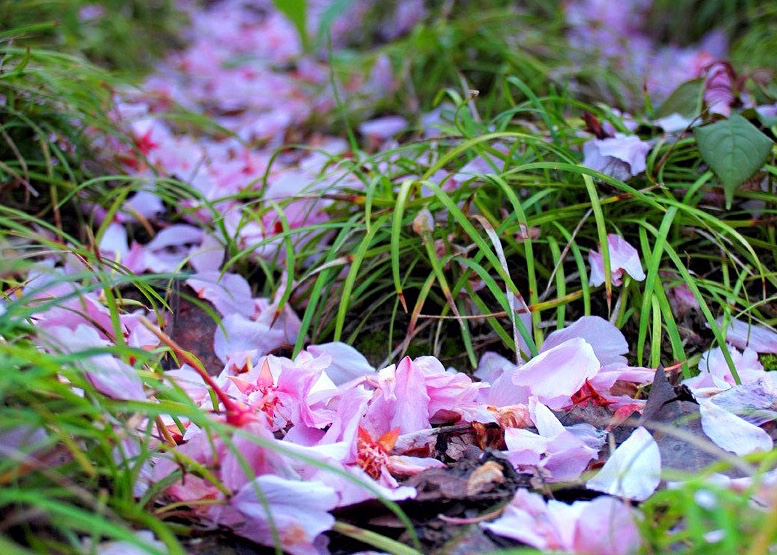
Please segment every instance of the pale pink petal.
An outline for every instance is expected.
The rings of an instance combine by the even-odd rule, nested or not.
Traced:
[[[331,365],[325,371],[334,384],[339,386],[353,379],[375,373],[375,369],[361,353],[351,346],[341,342],[334,342],[308,346],[307,351],[315,355],[326,353],[331,356]]]
[[[598,316],[584,316],[562,330],[553,331],[545,340],[539,352],[544,352],[563,343],[571,338],[582,338],[592,346],[595,355],[603,367],[612,364],[626,365],[627,360],[625,356],[629,350],[628,344],[622,332],[610,322]]]
[[[646,156],[650,149],[649,144],[640,140],[636,135],[627,136],[616,132],[616,137],[610,138],[589,140],[583,146],[584,160],[582,165],[619,180],[624,181],[646,170]]]
[[[721,448],[741,456],[757,451],[769,452],[773,446],[773,442],[769,435],[762,429],[733,414],[709,401],[705,401],[700,404],[701,422],[702,428],[707,436],[717,445]]]
[[[660,483],[661,477],[661,460],[658,446],[650,433],[643,427],[639,427],[615,450],[597,475],[587,482],[587,488],[624,498],[642,501],[651,496]]]
[[[382,369],[379,373],[379,388],[377,396],[370,405],[366,416],[373,426],[370,432],[373,436],[379,436],[395,428],[400,427],[400,434],[410,433],[430,427],[429,412],[430,398],[426,390],[426,382],[424,374],[420,367],[412,361],[409,357],[405,357],[398,365]]]
[[[359,132],[371,140],[378,141],[382,141],[388,139],[405,130],[408,126],[408,121],[399,116],[388,116],[363,122],[359,127]]]
[[[741,349],[748,347],[758,353],[768,353],[777,354],[777,333],[771,329],[741,321],[736,319],[732,319],[726,332],[726,341]],[[722,325],[722,317],[715,321],[719,324],[717,325]]]
[[[569,404],[572,396],[584,385],[586,379],[592,378],[600,369],[600,365],[590,344],[580,338],[573,338],[540,354],[515,371],[511,378],[515,385],[526,387],[544,404],[553,409],[560,409]]]
[[[777,375],[773,372],[768,372],[759,380],[733,387],[715,396],[711,400],[714,404],[740,417],[754,425],[759,426],[769,421],[777,420]]]
[[[622,276],[624,272],[631,276],[634,280],[640,281],[645,280],[645,276],[637,250],[617,234],[608,234],[608,246],[610,258],[611,280],[613,285],[620,286],[622,282]],[[605,283],[602,255],[597,251],[591,250],[589,254],[589,262],[591,269],[590,284],[595,287]]]
[[[573,545],[574,553],[597,555],[628,555],[637,551],[641,543],[641,536],[632,511],[621,501],[612,497],[601,496],[587,504],[581,513],[578,522]]]
[[[199,298],[210,301],[222,316],[228,316],[232,314],[240,314],[248,318],[253,317],[255,310],[254,301],[249,284],[243,277],[238,274],[226,273],[222,275],[217,271],[209,271],[195,274],[184,282],[194,290]]]
[[[512,539],[542,550],[554,550],[566,548],[559,532],[549,514],[547,505],[541,496],[524,489],[519,489],[513,499],[499,518],[494,521],[482,524],[482,527],[497,535]]]
[[[278,322],[272,329],[263,322],[252,321],[238,314],[233,314],[222,319],[222,325],[216,329],[214,336],[214,351],[221,361],[226,363],[230,354],[255,350],[262,356],[289,344],[286,332]]]
[[[231,500],[231,504],[247,518],[246,525],[236,530],[239,534],[259,543],[270,546],[274,545],[272,528],[264,505],[257,494],[257,489],[265,499],[284,550],[294,555],[311,555],[319,553],[313,544],[317,536],[331,528],[335,520],[329,512],[337,505],[338,498],[334,490],[318,481],[289,480],[271,474],[258,477],[245,485]]]
[[[105,353],[83,357],[77,363],[83,368],[87,379],[98,391],[112,398],[122,400],[147,400],[143,387],[143,383],[136,369],[110,354]],[[49,329],[48,333],[57,341],[57,345],[66,352],[73,353],[95,348],[103,348],[112,345],[107,341],[102,339],[94,328],[81,324],[74,331],[64,327],[55,326]]]
[[[389,471],[394,475],[407,476],[415,475],[432,468],[445,468],[447,465],[437,459],[428,457],[419,457],[392,455],[389,459],[387,466]]]

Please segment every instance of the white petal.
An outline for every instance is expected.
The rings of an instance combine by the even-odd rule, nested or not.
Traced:
[[[710,402],[702,402],[700,406],[702,428],[707,436],[718,446],[737,455],[742,456],[757,451],[771,451],[774,442],[764,430],[725,410]]]
[[[640,501],[647,499],[653,493],[660,483],[661,463],[658,446],[652,436],[643,426],[635,430],[628,439],[616,449],[599,473],[587,483],[587,488],[617,496]]]

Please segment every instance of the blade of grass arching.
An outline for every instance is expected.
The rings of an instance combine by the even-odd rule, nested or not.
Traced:
[[[582,296],[584,305],[584,315],[587,316],[591,315],[590,289],[588,279],[588,271],[579,247],[571,234],[559,222],[552,222],[554,225],[565,238],[573,255],[577,268],[581,285]]]
[[[611,268],[606,226],[597,191],[592,178],[586,174],[582,174],[591,203],[591,207],[596,221],[600,252],[602,257],[603,264],[608,313],[611,313],[612,305],[612,293]]]
[[[647,267],[648,271],[644,286],[640,316],[637,347],[637,365],[641,365],[643,360],[644,346],[646,338],[648,325],[650,304],[654,301],[652,297],[653,292],[658,277],[658,273],[664,253],[664,246],[678,210],[677,207],[671,207],[665,214],[655,239],[655,244],[650,254],[649,258],[645,257],[648,262]],[[657,314],[653,314],[654,319]]]
[[[404,357],[412,339],[414,337],[419,315],[421,314],[424,304],[436,279],[436,273],[431,273],[422,286],[419,291],[415,306],[413,308],[407,330],[406,336],[402,344],[402,348],[399,354],[399,358]],[[450,305],[446,305],[444,312],[446,312]]]
[[[442,290],[444,296],[454,315],[457,317],[465,347],[472,368],[477,368],[477,359],[473,350],[470,335],[469,328],[465,320],[461,319],[457,306],[453,298],[448,284],[443,271],[442,264],[435,251],[434,244],[434,240],[429,230],[425,230],[423,235],[424,243],[427,253],[428,258],[432,266],[434,274]]]
[[[517,352],[516,344],[513,339],[499,323],[497,319],[492,317],[490,317],[485,319],[488,324],[500,338],[507,349]],[[485,302],[481,298],[479,294],[474,290],[469,282],[466,285],[467,292],[470,298],[483,314],[488,314],[489,309]]]
[[[505,282],[512,293],[518,296],[521,294],[509,274],[502,267],[497,257],[467,218],[449,196],[442,191],[436,184],[427,181],[423,184],[428,187],[442,203],[449,212],[467,234],[479,248],[492,265],[494,269]],[[535,344],[532,340],[531,345]],[[536,356],[535,352],[532,356]]]
[[[507,263],[499,237],[489,222],[483,217],[475,214],[474,218],[483,226],[493,245],[498,257],[500,263],[505,272],[509,274]],[[505,285],[505,296],[507,300],[509,309],[508,314],[511,322],[513,333],[513,340],[515,345],[519,345],[518,336],[519,336],[518,327],[516,323],[517,318],[515,304],[516,296],[510,293],[509,289]],[[516,364],[520,366],[520,352],[516,351]]]
[[[524,250],[529,287],[529,304],[535,306],[539,304],[539,295],[535,267],[535,261],[531,237],[528,236],[528,232],[530,225],[520,200],[510,186],[499,176],[491,176],[488,179],[497,184],[503,191],[509,200],[516,215],[517,221],[527,230],[527,237],[522,243]],[[542,339],[542,334],[539,327],[542,315],[538,312],[532,312],[532,319],[533,335],[536,340],[535,345],[541,345]],[[515,296],[522,300],[520,293]],[[509,273],[505,265],[505,273]]]
[[[270,327],[272,328],[282,313],[292,293],[294,282],[295,258],[294,247],[291,238],[291,232],[288,220],[283,209],[275,201],[269,200],[268,203],[275,211],[281,222],[283,232],[285,236],[284,241],[286,260],[286,281],[284,289],[274,313]]]
[[[485,268],[473,260],[456,256],[452,260],[472,269],[481,278],[488,288],[491,293],[500,304],[506,316],[509,316],[511,309],[509,301],[503,291]],[[530,350],[530,357],[537,356],[538,352],[529,329],[524,325],[520,318],[516,318],[515,323],[519,333]],[[484,306],[480,308],[487,313],[488,309]],[[513,343],[512,338],[509,342]]]
[[[661,320],[661,310],[656,294],[651,294],[652,300],[651,304],[652,308],[652,315],[653,323],[651,349],[651,368],[657,368],[661,362],[662,329]]]
[[[550,248],[554,263],[554,267],[559,269],[555,273],[555,278],[556,288],[558,296],[564,296],[566,293],[566,285],[563,265],[563,261],[561,258],[561,252],[559,248],[558,243],[552,236],[548,236],[547,240]],[[557,329],[562,329],[565,325],[565,311],[566,305],[561,304],[557,309]]]
[[[372,531],[366,530],[341,521],[336,521],[333,526],[332,530],[350,538],[371,546],[382,552],[388,553],[392,555],[421,555],[421,552],[404,544]]]
[[[163,551],[145,543],[129,530],[115,524],[106,518],[92,514],[73,505],[64,503],[56,499],[46,497],[43,492],[13,488],[5,488],[0,491],[0,505],[19,504],[30,505],[57,517],[52,521],[56,527],[66,527],[86,533],[96,530],[101,534],[117,540],[125,541],[134,545],[150,554],[165,555]],[[183,549],[178,545],[167,546],[172,554],[185,555]]]
[[[536,95],[521,79],[516,76],[511,76],[506,79],[506,81],[518,87],[529,100],[536,111],[542,117],[547,129],[550,133],[555,145],[559,145],[559,139],[555,127],[551,121],[544,107]]]
[[[335,323],[335,329],[333,337],[333,341],[340,341],[344,325],[346,314],[349,306],[351,293],[361,265],[364,260],[366,251],[372,242],[377,232],[389,218],[388,213],[377,219],[373,227],[370,232],[366,234],[364,238],[355,251],[352,264],[343,286],[341,297]]]
[[[405,206],[412,186],[415,181],[407,179],[403,182],[398,193],[393,217],[391,233],[391,250],[392,272],[396,293],[402,305],[404,311],[407,313],[407,304],[402,289],[400,274],[399,251],[399,243],[403,225],[402,224]]]
[[[729,236],[734,240],[739,243],[750,256],[750,261],[758,269],[760,277],[763,283],[768,279],[773,285],[777,286],[777,277],[770,272],[766,272],[758,256],[749,241],[740,233],[735,229],[714,215],[694,207],[685,205],[673,198],[666,197],[662,197],[658,200],[671,206],[676,206],[678,210],[693,216],[705,223],[705,227],[711,231],[718,229],[719,234],[725,236]]]
[[[684,281],[691,290],[698,303],[707,323],[710,327],[727,364],[737,385],[742,384],[738,374],[725,340],[725,336],[715,319],[697,285],[695,280],[683,263],[681,259],[674,249],[668,242],[665,246],[665,250],[675,265]]]

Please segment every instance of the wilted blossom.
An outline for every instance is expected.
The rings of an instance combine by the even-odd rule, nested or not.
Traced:
[[[645,171],[647,154],[651,146],[634,135],[625,135],[617,132],[613,138],[591,139],[583,145],[584,160],[583,165],[618,180],[624,181]]]
[[[640,544],[640,534],[635,522],[635,515],[629,507],[621,501],[612,497],[602,496],[590,501],[577,501],[570,505],[556,500],[545,501],[540,495],[524,489],[519,489],[500,517],[492,522],[482,524],[483,528],[495,534],[515,540],[541,550],[556,551],[586,555],[626,555],[636,552]]]
[[[736,77],[730,65],[724,62],[719,62],[711,65],[707,71],[704,86],[704,100],[707,106],[708,111],[712,114],[718,114],[728,118],[731,114],[731,108],[735,100],[733,89],[733,83]]]
[[[611,274],[611,283],[616,286],[621,286],[623,274],[627,274],[637,281],[643,281],[645,277],[638,251],[620,236],[615,234],[607,234]],[[589,263],[591,267],[591,274],[589,280],[590,285],[596,287],[605,283],[603,258],[599,251],[591,250],[589,254]]]

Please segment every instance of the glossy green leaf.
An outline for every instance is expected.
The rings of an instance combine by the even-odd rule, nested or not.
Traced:
[[[735,189],[763,166],[774,144],[770,139],[742,116],[735,115],[730,118],[695,129],[696,140],[703,159],[713,170],[721,181],[725,190],[727,208],[730,207]]]

